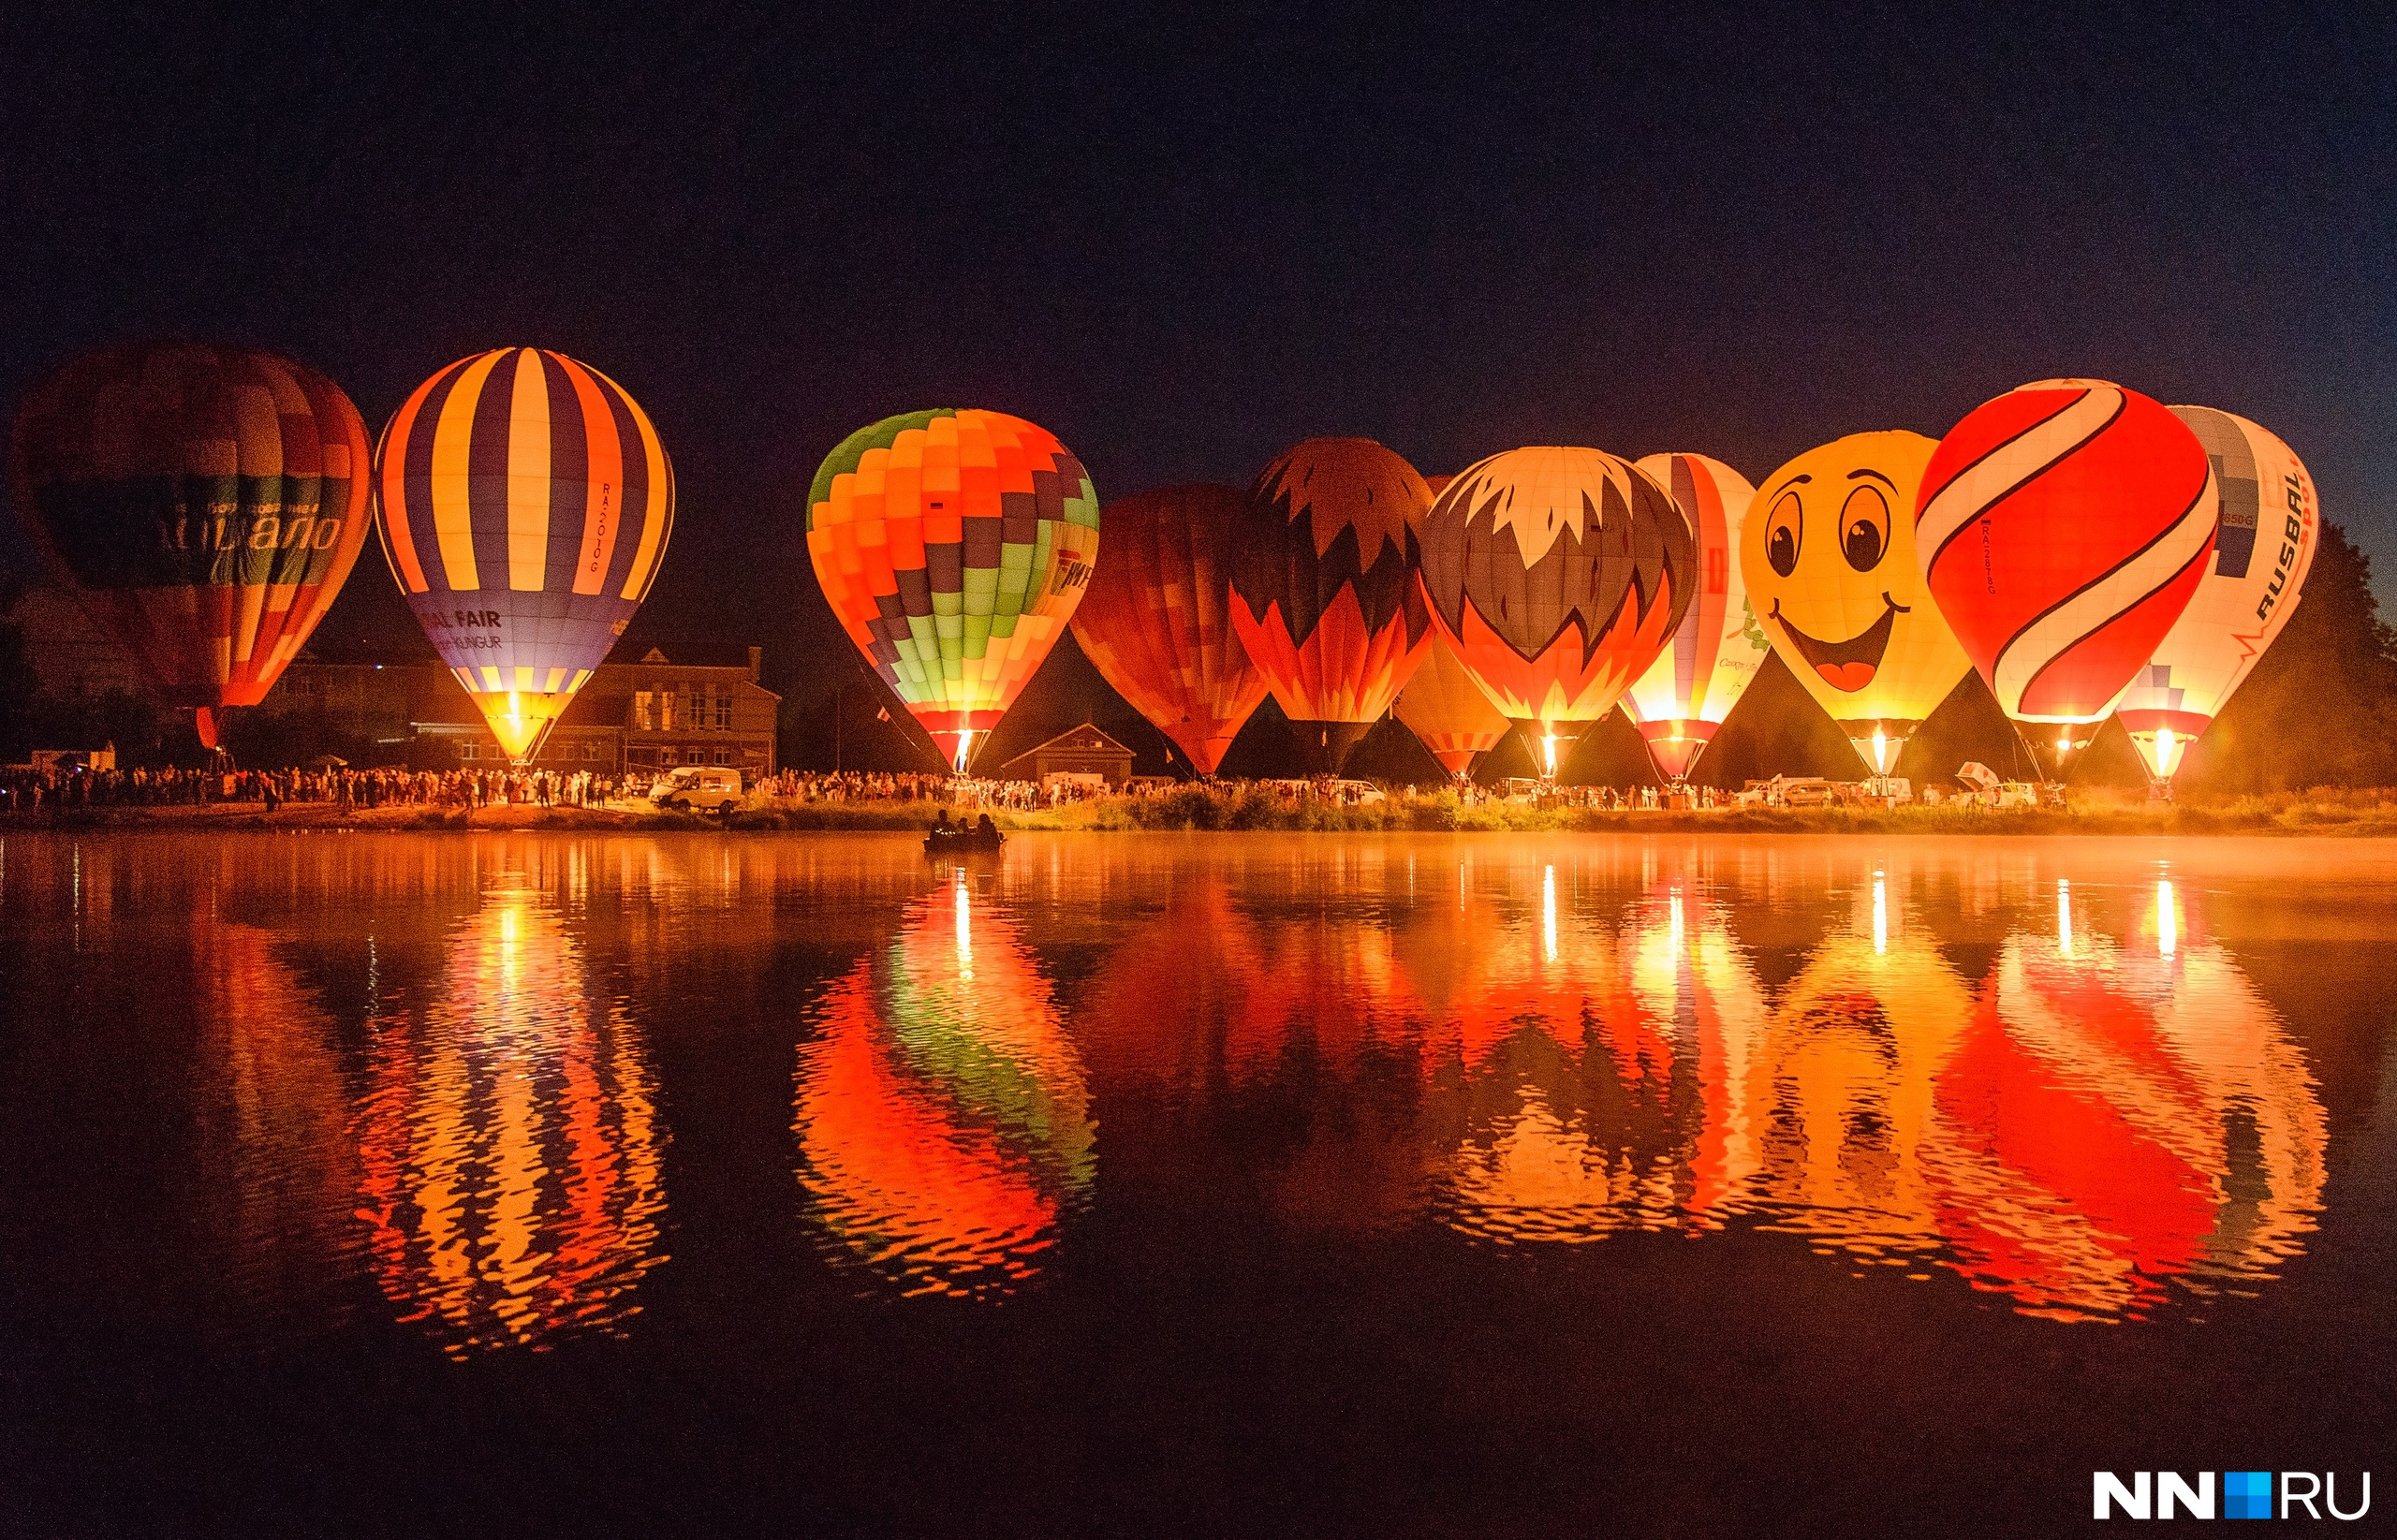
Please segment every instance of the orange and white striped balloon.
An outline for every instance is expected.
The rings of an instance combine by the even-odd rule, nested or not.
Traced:
[[[520,762],[533,755],[560,713],[607,654],[655,579],[673,521],[673,473],[650,418],[623,389],[595,369],[553,351],[519,347],[482,353],[451,364],[420,386],[394,414],[377,451],[378,525],[391,570],[428,637],[478,705],[507,752]]]

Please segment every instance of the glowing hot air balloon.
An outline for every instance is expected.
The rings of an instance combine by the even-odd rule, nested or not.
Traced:
[[[435,650],[469,693],[506,752],[520,764],[535,755],[559,716],[608,653],[655,580],[673,521],[671,464],[650,419],[623,389],[596,370],[553,351],[516,347],[481,353],[455,362],[422,384],[393,415],[377,452],[378,522],[391,570]]]
[[[1456,477],[1425,520],[1419,550],[1421,579],[1434,624],[1492,701],[1542,741],[1552,775],[1558,742],[1608,714],[1627,686],[1654,662],[1689,607],[1697,577],[1697,551],[1688,521],[1654,478],[1618,457],[1588,447],[1531,447],[1488,457]]]
[[[1096,570],[1070,624],[1081,646],[1110,685],[1184,752],[1198,773],[1212,776],[1243,725],[1268,693],[1264,677],[1250,662],[1230,624],[1222,546],[1241,519],[1243,496],[1233,488],[1203,485],[1164,489],[1120,500],[1106,508],[1109,561]]]
[[[1431,500],[1423,480],[1401,456],[1370,439],[1321,438],[1296,444],[1267,467],[1252,488],[1233,562],[1231,620],[1245,652],[1264,675],[1316,770],[1333,770],[1392,702],[1421,661],[1430,632],[1414,579],[1410,546]]]
[[[2216,483],[2204,447],[2187,426],[2152,398],[2102,381],[2051,380],[2022,387],[1976,408],[1948,432],[1926,466],[1918,499],[1917,553],[1933,595],[2007,714],[2020,722],[2083,724],[2099,721],[2185,610],[2206,570],[2219,514]]]
[[[2203,732],[2287,623],[2297,604],[2318,541],[2320,520],[2315,487],[2304,465],[2275,434],[2243,418],[2206,407],[2174,406],[2170,411],[2197,433],[2213,466],[2222,511],[2213,559],[2188,607],[2114,706],[2153,778],[2168,785],[2189,744]]]
[[[1394,704],[1395,714],[1452,775],[1461,779],[1468,774],[1477,756],[1497,746],[1510,726],[1507,718],[1475,682],[1448,644],[1435,636],[1428,653]]]
[[[215,746],[217,719],[226,709],[259,703],[324,615],[362,549],[369,521],[367,435],[356,408],[331,381],[275,354],[227,346],[160,343],[109,350],[74,360],[34,389],[19,409],[10,444],[15,499],[22,521],[93,620],[130,653],[147,688],[166,706],[193,710],[202,743]]]
[[[962,770],[975,734],[994,726],[1062,634],[1090,580],[1098,543],[1100,506],[1087,472],[1052,434],[1021,418],[978,409],[934,409],[886,418],[846,437],[819,466],[810,493],[809,554],[826,597],[858,648]]]
[[[1915,555],[1914,491],[1936,445],[1919,433],[1888,432],[1851,435],[1808,451],[1768,476],[1739,536],[1739,567],[1764,633],[1793,675],[1835,721],[1876,776],[1891,771],[1903,744],[1965,676],[1971,665],[1926,586]]]
[[[1739,565],[1740,533],[1755,491],[1736,471],[1719,462],[1696,454],[1659,454],[1635,462],[1671,494],[1690,522],[1698,551],[1698,577],[1690,604],[1666,649],[1627,693],[1628,711],[1660,772],[1681,782],[1759,669],[1770,647],[1748,605]]]

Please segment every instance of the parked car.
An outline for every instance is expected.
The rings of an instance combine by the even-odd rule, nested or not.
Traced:
[[[740,806],[744,797],[740,770],[728,767],[682,767],[663,774],[652,787],[651,799],[659,807],[678,811],[728,812]]]
[[[1377,786],[1369,782],[1344,779],[1331,782],[1330,794],[1333,799],[1356,805],[1372,805],[1386,801],[1385,793]]]

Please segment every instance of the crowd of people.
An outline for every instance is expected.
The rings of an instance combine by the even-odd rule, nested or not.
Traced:
[[[647,799],[652,775],[493,768],[433,771],[328,765],[273,770],[59,767],[0,770],[0,811],[245,802],[273,813],[287,804],[334,804],[344,812],[401,805],[469,810],[493,806],[596,807]],[[1096,777],[1051,777],[1043,784],[919,772],[786,770],[756,780],[749,794],[760,805],[880,801],[1028,813],[1105,797],[1146,797],[1171,794],[1183,784],[1147,776],[1115,787]],[[1655,787],[1568,786],[1522,781],[1488,787],[1467,781],[1442,787],[1390,789],[1399,795],[1434,795],[1450,789],[1469,806],[1504,799],[1609,811],[1733,805],[1734,793],[1692,786],[1677,794]],[[1347,804],[1377,799],[1384,790],[1366,783],[1320,777],[1310,780],[1215,783],[1232,794],[1252,788],[1294,800],[1315,799]]]
[[[498,805],[596,806],[633,793],[636,788],[618,777],[591,772],[505,770],[416,771],[401,768],[356,769],[342,767],[269,770],[199,770],[172,768],[95,769],[70,766],[0,770],[0,810],[17,811],[251,802],[272,813],[289,803],[334,804],[346,811],[400,805],[468,809]]]

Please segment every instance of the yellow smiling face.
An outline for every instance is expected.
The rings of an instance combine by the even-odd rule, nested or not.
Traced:
[[[1846,436],[1799,456],[1763,479],[1742,530],[1740,560],[1751,607],[1772,647],[1816,701],[1860,744],[1881,732],[1892,745],[1903,741],[1963,679],[1970,662],[1923,584],[1914,537],[1916,493],[1936,441],[1906,431]],[[1892,746],[1876,770],[1895,759]]]

